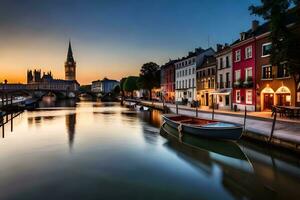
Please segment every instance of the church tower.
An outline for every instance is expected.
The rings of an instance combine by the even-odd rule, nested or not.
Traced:
[[[67,59],[65,63],[65,80],[76,80],[76,62],[74,61],[73,54],[71,46],[71,42],[69,40],[69,45],[68,50]]]

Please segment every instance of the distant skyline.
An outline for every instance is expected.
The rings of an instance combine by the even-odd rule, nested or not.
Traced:
[[[138,75],[140,67],[146,62],[153,61],[160,65],[172,59],[184,56],[190,51],[197,47],[207,48],[209,46],[215,47],[217,43],[230,43],[239,37],[239,33],[251,28],[251,21],[258,18],[250,15],[248,7],[253,4],[260,4],[260,0],[226,0],[222,1],[216,0],[189,0],[185,1],[173,0],[129,0],[101,1],[91,0],[87,1],[79,0],[45,0],[41,1],[35,0],[0,0],[0,82],[6,79],[10,82],[26,82],[26,70],[36,68],[45,71],[51,70],[55,78],[64,79],[64,63],[66,59],[69,39],[71,39],[74,56],[77,63],[77,80],[82,84],[88,84],[92,81],[106,77],[118,80],[125,76],[132,75]]]

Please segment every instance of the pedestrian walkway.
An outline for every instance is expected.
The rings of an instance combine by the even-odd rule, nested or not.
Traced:
[[[274,129],[273,138],[281,141],[278,142],[287,142],[296,145],[292,148],[300,149],[300,121],[297,120],[278,118]],[[245,128],[247,132],[250,132],[267,138],[270,136],[272,128],[273,119],[271,116],[271,112],[248,112],[247,115]],[[238,123],[244,125],[244,111],[235,112],[231,111],[215,110],[214,119],[223,121],[232,122]],[[196,116],[196,110],[197,109],[182,105],[178,105],[178,113],[181,114],[191,116]],[[211,119],[212,117],[212,109],[198,109],[198,117],[202,118]],[[142,101],[142,103],[159,107],[163,106],[161,102],[156,102]],[[176,113],[176,105],[172,104],[164,104],[170,108],[171,112]]]

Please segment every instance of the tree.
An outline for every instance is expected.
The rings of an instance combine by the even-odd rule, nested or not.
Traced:
[[[120,89],[122,94],[122,98],[124,98],[124,84],[127,78],[126,79],[125,77],[121,79],[120,82]]]
[[[160,72],[159,67],[156,63],[152,62],[148,62],[150,63],[145,63],[141,68],[140,73],[140,77],[138,81],[138,85],[142,88],[148,90],[150,95],[150,99],[152,99],[152,95],[151,92],[154,87],[159,87],[160,85]]]
[[[271,53],[271,64],[277,66],[283,61],[287,61],[288,72],[293,76],[296,86],[300,90],[299,86],[300,82],[300,39],[299,35],[300,33],[299,16],[299,12],[300,0],[261,0],[262,5],[258,6],[250,6],[249,9],[251,13],[262,17],[270,22],[271,40],[272,44]],[[287,17],[292,14],[296,16],[296,24],[291,27],[287,27]],[[291,6],[296,6],[292,9],[290,9]]]
[[[138,90],[139,89],[137,85],[137,80],[138,82],[139,77],[133,76],[129,76],[125,81],[123,87],[124,91],[130,92],[131,94],[131,98],[133,98],[133,92],[134,90]]]

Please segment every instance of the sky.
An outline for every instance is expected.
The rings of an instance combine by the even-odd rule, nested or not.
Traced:
[[[170,59],[181,57],[198,47],[206,48],[210,46],[215,47],[217,43],[230,43],[239,37],[240,32],[247,30],[251,27],[251,21],[258,18],[249,14],[248,7],[253,4],[258,5],[260,0],[96,0],[0,0],[0,83],[6,78],[10,83],[17,82],[25,82],[27,69],[40,69],[45,72],[51,70],[55,78],[64,79],[64,63],[66,59],[68,43],[71,39],[74,57],[77,63],[77,79],[80,84],[88,84],[95,80],[105,78],[118,79],[130,75],[138,75],[140,67],[145,63],[152,61],[162,65]]]

